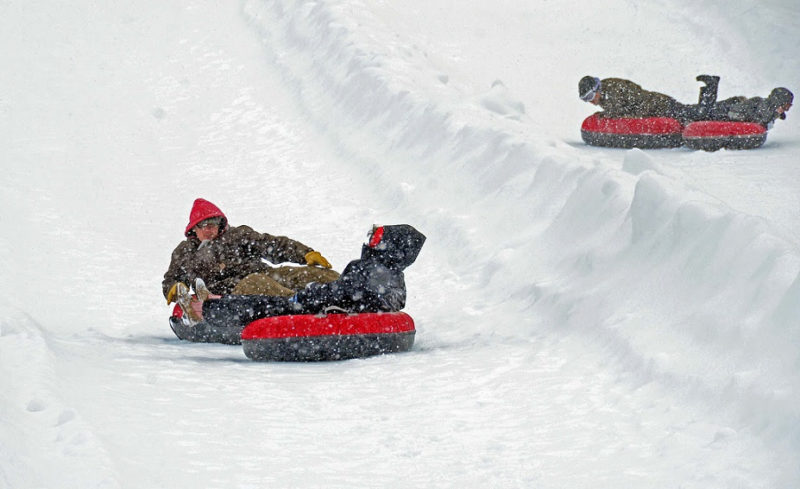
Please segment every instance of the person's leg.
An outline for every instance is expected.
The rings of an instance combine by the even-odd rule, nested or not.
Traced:
[[[276,268],[269,272],[269,276],[282,286],[296,291],[302,289],[311,282],[322,283],[329,283],[334,281],[339,278],[339,273],[330,269],[308,266],[284,266]]]
[[[179,282],[174,285],[170,291],[170,296],[174,298],[175,302],[179,305],[185,316],[193,325],[202,320],[202,314],[197,308],[199,303],[191,294],[189,287],[185,283]]]
[[[290,297],[295,294],[295,290],[284,286],[266,273],[254,273],[247,276],[239,282],[233,289],[232,293],[236,295],[264,295],[271,296]]]
[[[698,114],[706,115],[712,108],[717,100],[718,87],[720,76],[700,75],[696,77],[697,81],[703,82],[705,84],[700,89],[697,108]]]
[[[678,120],[681,124],[685,125],[698,120],[702,120],[705,116],[705,111],[700,108],[699,104],[695,105],[688,105],[675,102],[670,109],[668,116]]]
[[[293,314],[298,314],[302,312],[300,307],[285,297],[277,297],[258,295],[227,295],[215,300],[211,299],[202,303],[202,311],[203,321],[213,327],[243,327],[255,320],[273,316]]]
[[[739,105],[748,100],[744,97],[732,97],[724,100],[717,101],[709,111],[707,119],[710,120],[723,121],[738,120],[732,116],[732,112],[734,114],[739,111],[736,109],[742,105]]]

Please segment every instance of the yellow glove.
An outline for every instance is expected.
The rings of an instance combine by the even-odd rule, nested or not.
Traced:
[[[311,251],[304,255],[307,265],[318,265],[328,269],[332,268],[331,264],[317,251]]]
[[[175,301],[177,293],[177,288],[179,284],[181,284],[188,289],[188,287],[180,282],[175,282],[169,290],[166,297],[167,301],[167,305],[168,305]]]

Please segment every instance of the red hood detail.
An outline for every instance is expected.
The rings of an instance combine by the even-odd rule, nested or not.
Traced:
[[[382,239],[384,232],[384,227],[382,226],[375,229],[368,244],[369,248],[374,248],[378,246]]]
[[[202,221],[214,217],[221,217],[227,219],[223,212],[214,204],[202,198],[199,198],[194,201],[190,214],[189,221],[184,233],[188,238],[190,230]]]

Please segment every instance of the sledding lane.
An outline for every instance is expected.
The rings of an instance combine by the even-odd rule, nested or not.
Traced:
[[[727,481],[769,470],[771,459],[762,455],[740,460],[740,450],[749,450],[747,437],[730,436],[725,427],[704,421],[709,416],[704,407],[661,403],[672,395],[656,385],[640,386],[637,379],[620,379],[614,369],[572,340],[498,341],[457,348],[437,348],[346,362],[301,364],[255,363],[246,360],[237,346],[195,345],[157,336],[107,337],[99,333],[52,341],[50,346],[61,381],[58,394],[90,423],[93,435],[102,442],[122,487],[148,488],[170,481],[181,487],[247,487],[264,484],[286,487],[360,487],[438,487],[442,484],[561,487],[588,487],[586,477],[590,472],[593,484],[612,487],[621,479],[649,487],[669,487],[675,470],[687,470],[687,460],[711,460]],[[569,359],[581,350],[586,355],[581,363]],[[92,370],[92,383],[85,382],[87,370]],[[690,468],[703,474],[700,463]]]
[[[632,387],[584,363],[568,362],[576,347],[562,349],[544,339],[528,342],[483,339],[464,346],[445,346],[423,341],[417,352],[363,360],[322,364],[258,364],[244,360],[239,347],[189,344],[162,335],[130,334],[122,339],[89,332],[68,338],[53,338],[47,343],[61,382],[57,394],[84,419],[91,421],[92,434],[103,442],[124,487],[151,487],[163,483],[166,472],[179,477],[181,486],[242,487],[265,482],[288,487],[317,486],[308,480],[323,480],[334,487],[380,485],[384,487],[432,487],[455,481],[463,485],[507,482],[510,486],[554,480],[581,483],[585,474],[573,471],[575,464],[593,472],[593,481],[613,480],[630,458],[623,455],[632,439],[648,436],[637,457],[639,467],[650,467],[632,480],[668,479],[672,456],[684,464],[682,444],[654,447],[650,443],[662,443],[666,427],[658,423],[644,432],[629,420],[647,418],[649,409],[626,399]],[[713,429],[699,425],[697,436],[713,440]],[[580,455],[579,461],[566,467],[561,459],[568,453]],[[648,390],[640,393],[646,404],[654,393]],[[602,447],[602,455],[584,457]],[[674,416],[682,418],[687,410],[679,409]],[[399,484],[396,473],[408,473]]]

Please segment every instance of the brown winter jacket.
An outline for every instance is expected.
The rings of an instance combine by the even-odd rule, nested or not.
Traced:
[[[602,116],[614,118],[651,117],[673,116],[677,100],[661,93],[644,90],[640,85],[628,80],[617,78],[608,78],[601,81],[599,106],[603,109]]]
[[[172,254],[171,263],[162,283],[162,287],[165,297],[174,283],[183,282],[191,286],[197,277],[202,278],[213,293],[220,294],[231,293],[236,284],[247,275],[258,272],[267,272],[273,269],[261,259],[277,264],[286,262],[306,264],[305,255],[313,249],[287,237],[255,232],[250,226],[243,225],[229,228],[216,238],[202,244],[195,236],[191,235],[176,247]]]

